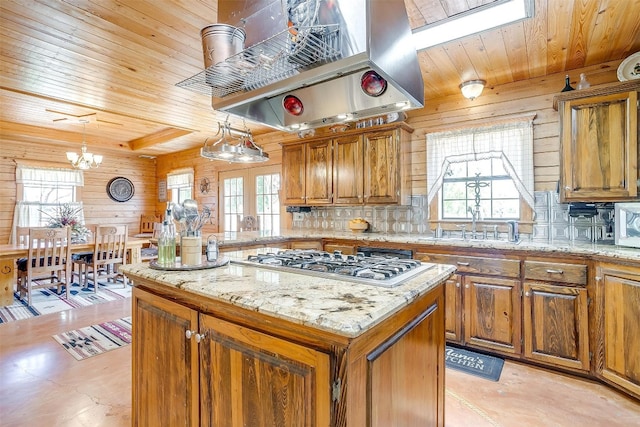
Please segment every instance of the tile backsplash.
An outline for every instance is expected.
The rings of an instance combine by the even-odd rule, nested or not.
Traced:
[[[371,231],[378,232],[423,235],[432,236],[428,223],[428,205],[426,196],[412,196],[410,206],[337,206],[311,208],[310,212],[295,214],[292,225],[294,229],[311,229],[333,231],[349,231],[348,224],[351,219],[359,217],[366,219],[371,225]],[[534,192],[534,226],[531,234],[521,234],[521,239],[541,242],[568,241],[613,241],[613,205],[609,204],[597,205],[597,214],[592,217],[579,216],[573,217],[569,215],[569,205],[559,203],[557,192]],[[506,239],[506,236],[499,235],[499,239]]]

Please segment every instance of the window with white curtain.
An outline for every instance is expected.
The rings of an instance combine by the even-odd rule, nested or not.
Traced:
[[[17,200],[14,213],[11,242],[14,242],[16,226],[29,227],[46,226],[55,214],[60,205],[67,204],[77,212],[78,219],[84,224],[84,219],[82,202],[78,200],[78,187],[84,186],[83,171],[73,169],[38,167],[18,164],[16,168],[16,182],[18,186]]]
[[[534,187],[533,166],[533,130],[532,119],[479,127],[439,132],[427,134],[427,170],[428,200],[430,204],[437,196],[439,217],[431,219],[448,220],[468,219],[478,214],[477,219],[493,220],[520,219],[520,200],[524,200],[529,206],[533,207],[533,191]]]
[[[180,170],[172,171],[167,176],[167,189],[171,191],[171,201],[177,204],[181,204],[184,200],[193,198],[194,177],[194,173],[193,169],[182,169]]]

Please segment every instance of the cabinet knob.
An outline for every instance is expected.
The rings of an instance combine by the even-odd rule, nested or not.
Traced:
[[[568,191],[572,190],[569,186],[565,186],[565,190]]]
[[[461,287],[459,286],[461,286],[459,282],[456,282],[456,287],[459,288]]]
[[[528,297],[530,296],[530,292],[526,291],[528,292],[525,292],[525,296]]]
[[[467,289],[471,286],[468,284],[466,284],[465,287]]]
[[[196,343],[198,343],[204,339],[206,335],[207,334],[200,334],[194,331],[189,330],[185,330],[185,335],[187,339],[191,339],[193,336],[195,339]]]

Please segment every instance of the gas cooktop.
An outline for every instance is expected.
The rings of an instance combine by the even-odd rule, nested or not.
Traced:
[[[365,256],[361,253],[354,255],[344,255],[337,251],[333,253],[314,250],[285,250],[276,252],[255,255],[251,255],[245,260],[236,260],[232,262],[248,265],[258,265],[265,268],[339,280],[389,287],[396,287],[411,278],[433,267],[435,264],[423,263],[417,260],[400,258],[392,256]]]

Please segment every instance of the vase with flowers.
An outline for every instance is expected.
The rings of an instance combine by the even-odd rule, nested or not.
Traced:
[[[57,206],[54,211],[53,214],[41,211],[50,218],[47,226],[53,228],[61,228],[67,226],[71,227],[72,242],[76,243],[87,242],[90,234],[90,232],[83,224],[80,219],[81,208],[72,206],[71,204],[66,203]]]

